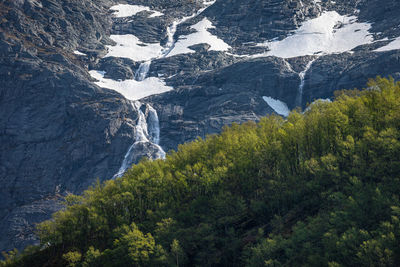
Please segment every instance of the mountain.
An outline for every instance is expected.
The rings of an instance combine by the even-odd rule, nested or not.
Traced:
[[[40,246],[30,247],[22,255],[8,254],[4,266],[253,266],[398,266],[400,262],[400,163],[398,159],[400,155],[400,82],[378,78],[368,84],[370,89],[365,91],[349,90],[336,93],[335,102],[318,100],[303,113],[293,112],[285,119],[275,115],[262,118],[259,123],[251,122],[224,128],[223,132],[179,146],[178,152],[169,153],[165,160],[144,161],[131,168],[123,177],[97,184],[80,196],[70,195],[66,198],[66,209],[53,215],[53,219],[39,225]]]
[[[61,208],[59,201],[69,193],[79,194],[98,179],[102,181],[121,176],[132,163],[136,163],[144,156],[155,159],[164,157],[165,153],[183,143],[214,133],[219,133],[224,125],[254,121],[274,112],[287,117],[289,110],[305,106],[317,99],[332,98],[336,89],[362,88],[368,79],[377,75],[400,78],[400,18],[398,14],[400,3],[395,0],[335,0],[219,0],[215,1],[185,0],[135,0],[125,1],[95,0],[0,0],[0,183],[0,250],[25,247],[38,241],[33,232],[34,224],[49,218],[51,213]]]

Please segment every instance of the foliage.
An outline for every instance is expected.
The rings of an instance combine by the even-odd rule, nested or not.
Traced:
[[[367,91],[340,91],[332,103],[316,102],[303,114],[295,111],[285,120],[277,116],[269,116],[256,123],[251,122],[224,128],[222,133],[179,146],[178,151],[170,153],[165,160],[150,161],[144,160],[130,169],[122,178],[105,182],[87,190],[82,197],[72,196],[67,198],[66,209],[53,215],[53,220],[42,223],[38,229],[41,241],[40,249],[7,261],[18,261],[19,266],[64,266],[68,263],[77,266],[299,266],[400,266],[400,83],[378,77],[369,83]]]

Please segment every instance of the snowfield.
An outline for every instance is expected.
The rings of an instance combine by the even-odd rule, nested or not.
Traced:
[[[207,29],[213,28],[211,22],[205,19],[191,27],[198,32],[184,37],[185,41],[181,39],[179,44],[174,43],[174,35],[178,25],[202,13],[206,8],[215,3],[215,0],[202,2],[205,6],[190,16],[175,21],[172,25],[167,28],[168,41],[164,48],[158,43],[145,43],[139,40],[136,36],[131,34],[119,35],[111,35],[110,38],[117,43],[112,46],[107,46],[108,50],[106,57],[128,58],[136,62],[143,61],[136,73],[136,79],[120,81],[104,78],[106,72],[97,70],[88,71],[93,78],[98,80],[95,84],[101,87],[111,89],[120,93],[129,100],[137,100],[151,95],[158,94],[173,90],[173,88],[166,85],[164,81],[159,78],[153,77],[147,78],[147,74],[149,70],[152,58],[153,59],[184,53],[191,53],[196,51],[188,49],[187,46],[206,42],[210,44],[212,50],[226,50],[230,47],[215,36],[208,32]],[[139,5],[118,4],[109,8],[114,11],[114,15],[119,18],[133,16],[140,12],[145,11],[154,12],[149,17],[160,16],[164,14],[152,10],[148,7]]]
[[[206,43],[210,45],[209,50],[214,51],[228,51],[231,47],[222,40],[216,36],[211,34],[208,29],[216,28],[212,24],[207,18],[203,18],[204,19],[190,27],[197,32],[184,36],[180,36],[178,40],[175,44],[172,50],[168,53],[167,57],[174,56],[174,55],[190,53],[196,52],[188,47],[198,44]]]
[[[260,54],[255,55],[255,57],[268,56],[274,56],[284,58],[289,58],[308,55],[340,53],[350,51],[356,47],[361,45],[368,44],[373,42],[373,38],[369,31],[372,26],[368,23],[361,23],[357,22],[357,17],[353,16],[344,16],[340,15],[335,11],[323,12],[320,17],[306,21],[291,35],[280,41],[269,41],[257,45],[268,47],[270,51]]]
[[[81,52],[77,50],[73,51],[74,54],[84,56],[88,56],[86,54]]]
[[[275,99],[271,97],[263,96],[263,100],[278,114],[286,117],[289,115],[290,111],[286,103],[282,102],[282,101]]]
[[[135,35],[129,34],[124,35],[111,35],[110,38],[117,43],[115,46],[107,46],[109,50],[107,55],[104,57],[119,57],[132,59],[134,61],[146,61],[156,57],[161,54],[163,47],[158,43],[144,43],[139,40]]]
[[[166,85],[164,81],[160,79],[155,77],[151,77],[147,78],[142,81],[130,80],[118,81],[110,79],[104,78],[105,73],[106,72],[102,71],[93,70],[89,72],[92,77],[99,81],[94,83],[101,87],[111,89],[116,91],[122,94],[126,98],[130,100],[138,100],[145,97],[156,94],[167,92],[173,90],[173,88]]]
[[[152,14],[148,17],[154,17],[163,16],[164,14],[160,12],[152,10],[148,7],[140,5],[120,4],[110,7],[112,8],[109,9],[114,11],[114,15],[119,18],[126,17],[134,16],[138,13],[145,11],[152,12]]]
[[[381,52],[395,50],[400,49],[400,37],[397,37],[397,38],[393,40],[393,41],[386,45],[375,50],[373,51],[377,52]]]

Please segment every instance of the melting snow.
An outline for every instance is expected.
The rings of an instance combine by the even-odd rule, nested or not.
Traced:
[[[128,17],[133,16],[140,12],[145,11],[154,12],[148,17],[154,17],[163,16],[164,14],[160,12],[152,10],[148,7],[140,5],[119,4],[118,4],[111,7],[110,9],[114,11],[114,15],[119,18],[124,17]]]
[[[282,101],[275,99],[271,97],[263,96],[263,100],[278,114],[286,117],[289,115],[290,111],[286,103],[282,102]]]
[[[114,46],[107,46],[109,49],[108,54],[104,57],[120,57],[132,59],[134,61],[146,61],[159,55],[162,50],[162,46],[158,43],[144,43],[140,41],[137,37],[131,34],[124,35],[111,35],[110,38],[118,44]]]
[[[269,41],[258,45],[267,47],[271,50],[265,53],[256,55],[256,57],[265,56],[275,56],[283,58],[289,58],[308,55],[339,53],[349,51],[358,46],[374,42],[369,30],[372,26],[368,23],[361,23],[357,22],[357,17],[353,16],[341,16],[335,11],[323,12],[320,17],[306,21],[291,35],[280,41]]]
[[[400,37],[398,37],[388,44],[373,51],[380,52],[395,50],[400,49]]]
[[[216,36],[207,31],[209,29],[215,28],[210,21],[206,18],[196,24],[191,26],[192,29],[196,30],[196,32],[185,36],[181,36],[175,44],[172,50],[168,53],[167,57],[180,54],[189,53],[193,53],[195,52],[188,47],[198,44],[206,43],[210,45],[209,50],[216,51],[226,51],[231,47],[222,40]]]
[[[99,81],[94,83],[101,87],[105,88],[112,89],[120,93],[126,98],[130,100],[137,100],[151,95],[158,94],[173,90],[173,88],[166,85],[164,81],[160,79],[155,77],[151,77],[147,78],[142,81],[131,80],[117,81],[110,79],[104,78],[105,71],[99,71],[93,70],[89,72],[92,77]]]
[[[79,55],[86,56],[86,54],[81,52],[77,50],[76,49],[73,53],[77,55]]]
[[[131,34],[121,35],[111,35],[110,38],[117,43],[115,46],[107,46],[109,50],[105,57],[115,57],[128,58],[134,61],[144,61],[137,73],[137,80],[131,80],[117,81],[110,79],[104,78],[105,72],[101,71],[93,70],[89,72],[92,77],[98,80],[95,84],[101,87],[116,90],[130,100],[137,100],[151,95],[158,94],[173,90],[173,88],[166,85],[164,81],[155,77],[146,78],[152,59],[183,53],[196,52],[186,47],[196,44],[205,43],[210,43],[210,50],[219,50],[223,51],[228,50],[229,46],[221,40],[207,31],[207,29],[214,28],[212,24],[207,18],[192,26],[197,32],[181,38],[175,45],[173,37],[176,31],[178,25],[200,14],[207,8],[216,2],[206,0],[202,2],[205,6],[192,15],[176,21],[167,29],[168,37],[167,45],[163,47],[158,43],[145,43],[141,41],[135,36]],[[119,4],[109,8],[114,11],[115,17],[129,17],[143,11],[149,11],[154,13],[150,17],[160,16],[164,14],[159,12],[150,10],[149,7],[138,5]]]

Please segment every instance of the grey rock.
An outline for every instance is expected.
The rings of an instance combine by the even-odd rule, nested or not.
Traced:
[[[338,55],[332,55],[323,57],[315,61],[312,67],[305,77],[304,96],[304,103],[310,103],[319,98],[332,98],[334,91],[344,89],[365,88],[369,79],[374,78],[378,75],[385,77],[391,76],[397,80],[400,80],[400,50],[384,52],[377,53],[375,52],[362,52],[351,54],[347,53]]]
[[[106,57],[108,45],[116,44],[108,37],[112,34],[133,34],[145,43],[160,42],[163,46],[167,41],[167,27],[176,20],[192,14],[204,5],[202,0],[127,0],[122,2],[107,0],[22,0],[10,1],[0,0],[0,180],[0,250],[25,247],[38,241],[34,233],[34,224],[51,217],[51,213],[61,208],[60,202],[67,193],[81,193],[98,179],[110,179],[119,169],[128,150],[135,141],[135,126],[139,117],[131,102],[114,91],[97,87],[88,73],[92,69],[106,71],[105,78],[117,80],[133,79],[140,64],[129,59]],[[165,150],[176,149],[179,144],[220,132],[224,125],[254,121],[275,111],[261,98],[268,96],[284,101],[291,110],[301,103],[303,108],[317,98],[332,98],[336,89],[362,88],[370,77],[391,75],[400,80],[400,50],[378,53],[372,51],[390,42],[391,38],[400,36],[399,0],[324,0],[319,3],[311,0],[218,0],[201,14],[179,25],[174,38],[194,32],[191,26],[207,16],[216,28],[208,30],[231,45],[231,54],[210,51],[207,44],[192,45],[194,53],[152,60],[148,76],[163,78],[174,90],[166,93],[149,97],[140,101],[150,104],[157,110],[161,129],[160,144]],[[288,59],[239,57],[232,54],[246,55],[265,52],[267,48],[254,45],[272,39],[280,40],[288,36],[306,20],[317,17],[321,12],[332,10],[348,15],[357,15],[360,22],[372,22],[371,32],[375,39],[390,39],[356,47],[353,52],[320,56],[306,73],[302,96],[299,90],[301,80],[299,75],[314,57],[307,56]],[[141,4],[166,14],[159,17],[150,17],[148,11],[126,18],[114,18],[109,7],[117,3]],[[151,143],[137,143],[130,162],[136,163],[143,157],[154,158],[159,149]],[[73,50],[79,50],[87,55],[74,55]]]
[[[21,249],[28,244],[38,242],[33,233],[34,224],[50,217],[51,213],[59,209],[58,200],[68,192],[79,193],[95,182],[97,178],[101,180],[109,179],[118,170],[127,147],[131,144],[135,136],[134,126],[138,116],[127,100],[113,91],[99,88],[92,83],[85,66],[72,51],[78,47],[82,50],[96,49],[98,56],[105,53],[104,43],[107,38],[111,20],[106,15],[108,1],[98,1],[97,6],[91,1],[56,1],[46,0],[37,5],[35,1],[23,1],[18,4],[13,1],[0,2],[1,18],[0,65],[0,181],[3,185],[0,189],[0,250],[16,248]]]

